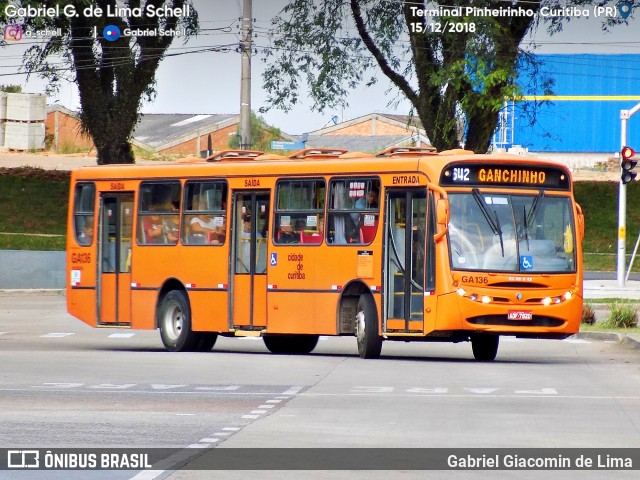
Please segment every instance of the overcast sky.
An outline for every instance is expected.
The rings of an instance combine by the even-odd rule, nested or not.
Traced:
[[[206,31],[186,44],[189,50],[199,47],[230,46],[229,51],[196,53],[166,58],[161,62],[157,77],[157,96],[153,102],[144,104],[142,111],[146,113],[238,113],[240,100],[240,55],[233,50],[239,41],[239,22],[242,0],[193,0],[199,13],[201,28],[206,29],[228,27],[227,31]],[[573,19],[561,34],[550,37],[543,32],[538,32],[535,37],[538,53],[640,53],[640,19],[640,12],[634,12],[628,26],[618,26],[613,34],[602,32],[600,28],[601,20],[592,17],[588,20]],[[273,110],[263,115],[267,122],[293,135],[318,129],[329,124],[333,115],[346,120],[374,112],[407,114],[410,108],[407,101],[402,101],[394,108],[387,107],[389,100],[395,98],[396,93],[387,93],[390,84],[382,74],[378,74],[379,84],[369,88],[362,87],[349,96],[349,107],[341,111],[310,112],[310,103],[306,102],[287,113]],[[253,13],[256,35],[255,42],[257,47],[269,45],[268,31],[271,26],[271,19],[286,5],[286,0],[254,0]],[[7,75],[16,72],[18,46],[14,44],[8,48],[0,49],[0,84],[25,83],[24,75]],[[256,110],[265,104],[266,95],[261,89],[263,65],[261,53],[252,59],[252,109]],[[74,84],[66,82],[57,98],[49,99],[49,103],[56,102],[74,110],[79,108],[78,96]],[[25,91],[41,93],[44,89],[44,82],[34,78],[26,86]],[[172,43],[172,52],[184,51],[184,46],[179,38]]]

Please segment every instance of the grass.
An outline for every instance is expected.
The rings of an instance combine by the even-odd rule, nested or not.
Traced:
[[[0,249],[64,250],[69,186],[69,172],[48,171],[27,167],[12,169],[0,168],[0,238]],[[53,236],[35,236],[34,234],[55,235]]]
[[[39,234],[63,235],[60,237],[41,237],[6,235],[0,234],[0,249],[63,250],[68,202],[69,172],[49,171],[28,167],[10,169],[0,167],[0,233]],[[586,270],[616,271],[616,262],[618,219],[618,184],[611,182],[576,182],[574,186],[576,200],[582,207],[585,217],[584,257]],[[627,185],[627,232],[626,245],[629,259],[634,247],[640,227],[640,182],[634,182]],[[640,258],[634,264],[633,272],[640,272]]]

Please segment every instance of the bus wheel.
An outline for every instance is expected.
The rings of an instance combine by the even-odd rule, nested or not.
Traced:
[[[319,335],[268,335],[263,337],[265,345],[269,351],[275,354],[308,354],[315,348],[318,342]]]
[[[379,358],[382,346],[382,338],[378,334],[378,322],[376,308],[373,299],[370,295],[361,295],[358,302],[356,318],[356,334],[359,356],[364,359],[372,359]]]
[[[475,334],[471,336],[472,349],[474,357],[477,361],[493,361],[496,357],[499,344],[499,335],[483,334]]]
[[[210,351],[216,343],[218,337],[218,333],[206,332],[198,332],[198,343],[195,350],[202,352]]]
[[[162,342],[168,351],[194,351],[198,346],[200,338],[199,334],[192,332],[191,327],[190,309],[188,299],[185,293],[179,290],[172,290],[164,298],[160,307],[159,324]]]

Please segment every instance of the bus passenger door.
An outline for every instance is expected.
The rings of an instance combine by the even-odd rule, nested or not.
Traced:
[[[131,267],[132,223],[134,196],[132,192],[114,194],[103,194],[100,199],[100,204],[98,240],[98,264],[97,303],[98,325],[131,325],[131,278],[130,273]]]
[[[428,243],[427,212],[427,189],[387,189],[385,240],[385,296],[384,331],[390,333],[419,333],[424,331],[425,295],[429,274],[425,275],[425,271],[431,271],[432,265],[427,266]]]
[[[249,329],[266,327],[267,257],[267,249],[268,239],[267,230],[269,210],[269,192],[244,191],[233,193],[233,208],[231,269],[232,283],[230,304],[230,328],[242,328]]]

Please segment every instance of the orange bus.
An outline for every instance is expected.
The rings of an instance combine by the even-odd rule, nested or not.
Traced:
[[[67,238],[68,312],[91,326],[159,330],[164,346],[171,351],[204,351],[212,348],[218,336],[261,336],[272,353],[311,353],[321,335],[354,335],[361,358],[379,358],[383,341],[470,341],[475,359],[489,361],[496,357],[500,336],[561,339],[578,332],[583,304],[582,242],[584,218],[573,197],[570,171],[561,164],[505,154],[478,155],[462,150],[437,153],[422,148],[394,148],[372,155],[336,149],[307,149],[286,157],[249,151],[223,151],[206,158],[151,166],[95,166],[72,171]]]

